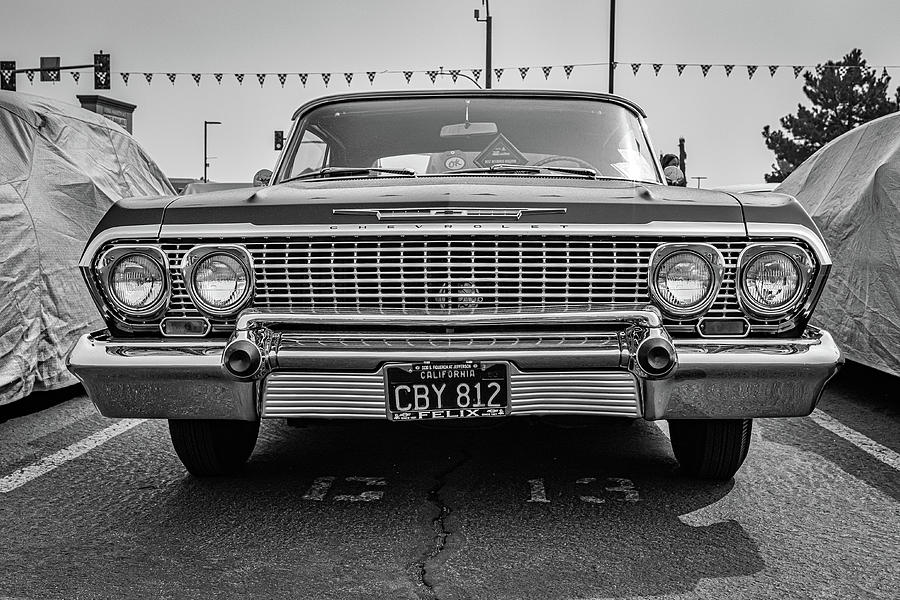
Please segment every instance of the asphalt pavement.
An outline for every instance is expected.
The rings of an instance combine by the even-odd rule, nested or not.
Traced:
[[[166,422],[104,420],[79,390],[35,396],[0,410],[0,598],[354,598],[561,599],[586,598],[899,598],[900,582],[900,380],[852,365],[838,376],[811,418],[755,420],[749,459],[731,482],[713,483],[690,480],[680,475],[663,428],[647,422],[596,421],[579,427],[574,422],[504,419],[460,427],[427,427],[413,423],[332,424],[292,427],[281,421],[264,421],[257,449],[241,476],[200,481],[186,474],[170,446]]]

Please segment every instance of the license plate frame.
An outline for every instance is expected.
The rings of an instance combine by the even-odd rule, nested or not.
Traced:
[[[417,421],[447,419],[492,418],[507,416],[511,411],[509,378],[510,364],[505,361],[425,361],[418,363],[398,363],[386,365],[383,370],[385,387],[385,407],[388,419],[392,421]],[[464,407],[456,386],[468,384],[469,405]],[[421,388],[413,389],[414,385],[427,387],[426,404],[422,405]],[[434,386],[446,385],[440,393]],[[397,391],[398,386],[407,386],[405,390]]]

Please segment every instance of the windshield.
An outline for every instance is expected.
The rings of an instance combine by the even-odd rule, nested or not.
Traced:
[[[638,117],[625,106],[599,100],[547,99],[516,97],[430,97],[347,101],[328,104],[312,110],[302,117],[282,166],[280,180],[305,176],[326,168],[324,174],[341,175],[340,168],[361,169],[352,176],[382,176],[391,174],[367,169],[406,169],[420,175],[440,175],[489,171],[512,175],[533,172],[535,167],[589,169],[604,177],[660,182],[651,152]],[[508,166],[530,167],[515,171]]]

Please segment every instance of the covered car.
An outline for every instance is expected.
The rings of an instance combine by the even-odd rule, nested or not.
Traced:
[[[797,168],[776,190],[796,197],[818,225],[834,258],[834,268],[823,294],[814,320],[831,331],[849,359],[900,376],[900,274],[900,113],[894,113],[859,127],[830,142]]]
[[[102,321],[86,287],[76,264],[87,239],[109,207],[121,198],[174,193],[172,187],[157,165],[126,131],[102,116],[62,102],[21,93],[0,91],[0,265],[0,406],[37,391],[54,389],[78,382],[65,367],[65,355],[81,334],[97,328]]]

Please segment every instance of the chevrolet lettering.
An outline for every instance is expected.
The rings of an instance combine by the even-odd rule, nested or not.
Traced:
[[[808,323],[833,263],[818,229],[793,197],[771,193],[748,195],[668,186],[647,132],[643,110],[620,96],[584,92],[457,90],[359,93],[319,98],[301,107],[268,185],[174,197],[125,199],[111,207],[89,240],[79,265],[106,327],[79,339],[68,362],[104,416],[167,419],[174,448],[187,469],[197,476],[226,474],[240,468],[254,449],[261,419],[390,421],[388,432],[424,421],[451,423],[552,418],[587,423],[594,419],[668,420],[674,454],[687,476],[727,480],[739,469],[749,449],[753,418],[808,416],[843,359],[830,334]]]

